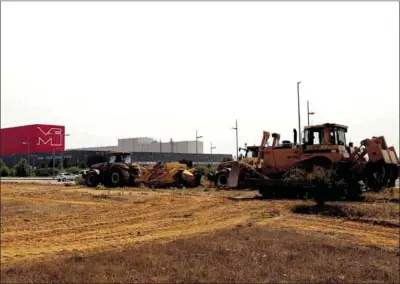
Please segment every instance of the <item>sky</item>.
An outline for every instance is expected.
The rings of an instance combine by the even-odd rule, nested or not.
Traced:
[[[264,130],[281,134],[282,140],[293,140],[293,128],[298,128],[297,82],[300,80],[301,126],[307,125],[307,99],[315,115],[310,116],[311,124],[330,122],[349,126],[347,138],[357,145],[362,139],[383,135],[389,145],[394,145],[399,154],[399,2],[393,2],[185,2],[32,2],[2,2],[1,7],[1,128],[29,124],[45,124],[66,125],[66,148],[117,145],[117,138],[140,137],[145,136],[166,141],[195,140],[196,128],[204,143],[204,152],[210,153],[210,142],[215,146],[214,153],[234,154],[236,150],[235,132],[232,128],[238,119],[239,146],[259,144]]]

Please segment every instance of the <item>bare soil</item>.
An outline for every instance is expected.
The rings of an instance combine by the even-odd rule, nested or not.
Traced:
[[[368,195],[363,202],[332,202],[321,208],[316,208],[312,201],[294,200],[262,200],[254,198],[256,191],[218,191],[209,187],[186,190],[151,190],[143,188],[128,188],[121,190],[94,190],[76,186],[1,183],[1,283],[64,282],[88,283],[133,282],[288,282],[372,282],[399,283],[399,211],[398,190]],[[232,196],[248,197],[246,201],[228,199]]]

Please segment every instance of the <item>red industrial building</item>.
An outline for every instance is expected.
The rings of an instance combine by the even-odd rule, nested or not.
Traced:
[[[65,150],[65,127],[57,125],[33,124],[34,125],[17,126],[19,127],[2,128],[0,134],[1,145],[0,150],[1,155],[36,153],[60,152]]]

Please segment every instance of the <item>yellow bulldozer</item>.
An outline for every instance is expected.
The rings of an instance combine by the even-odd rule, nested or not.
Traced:
[[[297,143],[297,132],[294,128],[293,143],[289,141],[280,141],[280,134],[264,131],[260,145],[247,147],[245,157],[240,161],[233,161],[222,163],[218,166],[216,174],[211,177],[218,187],[233,188],[257,188],[264,197],[279,191],[289,191],[295,189],[297,195],[333,196],[339,196],[343,198],[352,198],[361,194],[363,189],[370,189],[378,191],[386,187],[393,187],[398,176],[398,170],[399,160],[393,147],[388,147],[383,136],[362,140],[360,147],[353,147],[352,143],[347,144],[346,138],[347,126],[334,123],[326,123],[320,125],[308,126],[304,128],[304,138],[302,143]],[[322,178],[315,178],[315,168],[324,173]],[[272,135],[273,141],[269,146],[269,139]]]

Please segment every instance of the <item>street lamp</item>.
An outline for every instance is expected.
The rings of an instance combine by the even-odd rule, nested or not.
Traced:
[[[210,146],[211,160],[211,167],[213,164],[213,154],[212,153],[213,149],[217,148],[211,144],[213,143],[211,141]]]
[[[63,156],[64,152],[62,151],[61,152],[61,169],[65,168],[64,167],[64,154]],[[65,152],[65,137],[70,136],[70,134],[64,134],[64,150]],[[54,170],[53,171],[54,173]]]
[[[198,133],[196,129],[196,153],[197,155],[198,153],[198,139],[203,138],[203,136],[198,136],[197,132]]]
[[[236,131],[236,155],[237,153],[236,157],[238,160],[238,154],[239,150],[238,149],[238,127],[237,118],[236,121],[236,126],[231,128]]]
[[[307,114],[308,122],[308,126],[310,126],[309,117],[310,115],[314,115],[316,113],[314,112],[310,112],[309,109],[309,102],[307,99]]]
[[[28,161],[28,175],[30,175],[30,142],[28,141],[24,142],[22,142],[23,145],[27,145],[27,149]]]
[[[297,87],[298,103],[298,123],[299,139],[299,144],[302,144],[301,135],[301,129],[300,112],[300,105],[299,88],[299,84],[302,82],[300,81],[298,82],[297,83]]]

